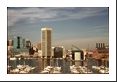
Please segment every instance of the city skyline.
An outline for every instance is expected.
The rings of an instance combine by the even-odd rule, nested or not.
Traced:
[[[29,7],[25,8],[21,7],[8,7],[8,38],[12,38],[14,36],[22,36],[31,40],[33,44],[34,43],[37,42],[41,42],[41,28],[46,27],[46,26],[52,28],[52,46],[56,46],[61,45],[66,46],[64,47],[69,48],[73,45],[72,44],[77,46],[80,48],[89,48],[87,47],[93,48],[97,45],[94,44],[97,42],[101,42],[108,43],[109,41],[109,32],[108,13],[108,7],[68,7],[44,7],[46,8]]]
[[[51,74],[83,74],[101,74],[99,73],[109,74],[109,46],[106,45],[106,42],[108,42],[108,31],[109,33],[108,26],[108,8],[87,8],[75,7],[59,8],[55,7],[57,8],[8,8],[8,14],[8,45],[7,43],[8,51],[8,55],[7,53],[8,61],[8,66],[7,70],[8,74],[16,74],[14,73],[22,74],[26,73],[27,74],[38,73],[44,74],[42,73]],[[33,42],[35,41],[39,42],[36,44]],[[42,25],[39,29],[38,25]],[[39,31],[40,29],[41,33]]]

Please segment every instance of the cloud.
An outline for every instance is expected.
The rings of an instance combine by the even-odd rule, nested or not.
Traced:
[[[92,32],[90,31],[95,32],[103,31],[108,32],[109,30],[109,25],[108,24],[106,25],[101,25],[93,26],[93,28],[89,28],[89,32]]]
[[[83,7],[85,8],[81,7],[82,8],[76,7],[52,7],[42,8],[44,7],[40,8],[34,7],[24,8],[20,7],[22,8],[18,7],[20,8],[16,7],[11,8],[13,7],[9,8],[8,9],[8,27],[14,26],[15,25],[21,21],[25,20],[24,23],[26,22],[29,23],[34,23],[40,21],[44,22],[51,21],[67,20],[70,19],[80,19],[78,20],[85,18],[94,16],[103,15],[106,13],[104,12],[102,12],[108,8],[87,8]]]

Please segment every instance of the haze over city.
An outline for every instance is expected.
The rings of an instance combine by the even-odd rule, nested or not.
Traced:
[[[109,41],[109,23],[108,8],[106,7],[96,7],[98,8],[90,7],[44,7],[38,7],[40,8],[34,7],[12,7],[13,8],[8,7],[8,37],[9,39],[15,36],[22,36],[22,37],[30,39],[32,43],[41,42],[41,28],[46,27],[50,27],[53,29],[52,32],[52,46],[61,45],[65,46],[66,48],[70,48],[72,44],[77,46],[80,48],[94,48],[96,42],[101,42],[108,43]]]

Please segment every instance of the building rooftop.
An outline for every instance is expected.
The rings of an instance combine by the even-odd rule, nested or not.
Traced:
[[[41,28],[41,30],[52,30],[52,28],[46,27],[45,28]]]

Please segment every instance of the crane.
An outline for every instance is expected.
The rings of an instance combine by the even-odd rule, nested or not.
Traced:
[[[73,47],[77,49],[78,50],[80,50],[77,46],[73,45],[72,46],[71,50],[73,50]]]

